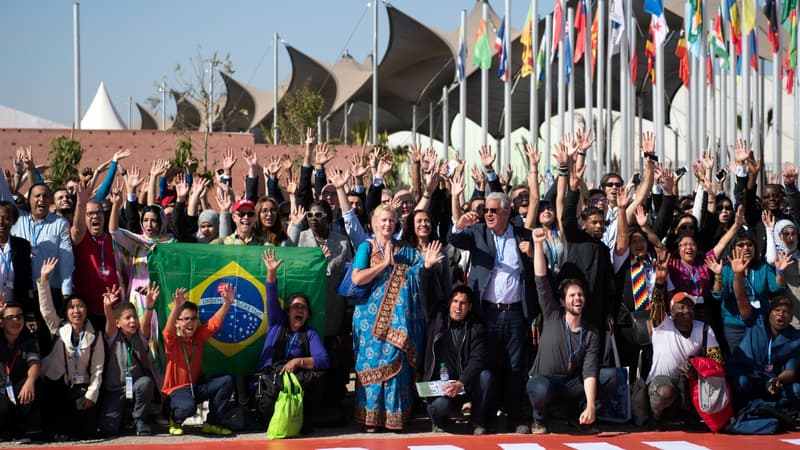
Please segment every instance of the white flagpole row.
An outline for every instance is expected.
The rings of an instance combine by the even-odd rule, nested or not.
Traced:
[[[599,0],[598,21],[597,72],[597,101],[598,106],[597,111],[597,127],[595,130],[595,135],[597,140],[595,156],[595,184],[599,185],[603,170],[603,163],[606,147],[605,130],[610,124],[605,121],[604,100],[605,87],[606,47],[606,22],[607,0]]]

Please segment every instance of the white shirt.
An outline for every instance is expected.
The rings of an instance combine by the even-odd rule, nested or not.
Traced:
[[[686,338],[677,330],[671,317],[667,316],[658,327],[653,329],[652,336],[652,342],[654,350],[652,366],[646,382],[651,383],[655,376],[664,376],[677,377],[681,366],[692,357],[697,356],[701,350],[704,326],[703,322],[694,320],[690,337]],[[709,327],[706,348],[712,348],[719,346],[713,331]]]
[[[0,246],[0,251],[3,253],[0,256],[0,293],[5,294],[5,298],[7,302],[13,300],[13,293],[15,276],[12,259],[10,240],[9,237],[8,241]]]
[[[520,279],[521,270],[520,258],[515,237],[513,231],[513,227],[509,224],[503,236],[498,236],[490,229],[490,233],[494,240],[496,252],[495,263],[492,271],[493,275],[485,291],[483,300],[493,303],[509,304],[519,302],[521,298]]]

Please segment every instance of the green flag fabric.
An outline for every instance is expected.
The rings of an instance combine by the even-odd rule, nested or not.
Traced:
[[[482,69],[488,69],[491,67],[492,57],[492,51],[490,45],[485,21],[482,20],[479,26],[478,36],[474,47],[473,58],[473,64]]]
[[[163,328],[172,306],[172,295],[177,288],[186,288],[189,300],[198,305],[201,322],[205,323],[221,307],[222,301],[216,289],[220,282],[232,283],[235,288],[235,301],[227,314],[222,327],[205,345],[203,372],[210,375],[221,374],[247,375],[253,373],[259,361],[268,324],[265,283],[266,271],[261,256],[266,247],[258,246],[236,246],[171,243],[158,245],[149,253],[148,262],[151,281],[157,282],[161,291],[155,307],[159,320],[159,329]],[[276,258],[285,260],[278,270],[278,294],[281,302],[293,293],[302,293],[309,297],[311,304],[310,326],[321,332],[325,330],[326,261],[319,248],[270,247]]]

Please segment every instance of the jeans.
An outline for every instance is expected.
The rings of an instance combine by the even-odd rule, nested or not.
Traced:
[[[212,378],[208,378],[193,386],[194,396],[192,396],[192,387],[187,386],[174,390],[169,396],[172,419],[179,423],[192,416],[196,413],[197,404],[210,399],[208,416],[205,422],[216,425],[221,424],[226,403],[233,391],[234,385],[234,378],[228,374]]]
[[[527,338],[527,323],[521,308],[513,308],[503,311],[489,305],[484,305],[484,318],[487,325],[489,349],[490,361],[490,369],[494,378],[500,386],[491,386],[487,398],[487,411],[493,411],[497,409],[498,400],[509,417],[509,423],[513,424],[521,420],[521,400],[524,396],[524,380],[526,368],[526,348],[530,345]]]
[[[125,389],[114,391],[103,391],[100,398],[98,424],[100,432],[102,436],[112,436],[119,433],[124,417],[126,406]],[[134,420],[142,419],[146,413],[147,407],[152,401],[155,388],[155,384],[152,378],[148,376],[142,376],[135,381],[133,387],[133,405],[132,416]]]
[[[533,417],[536,422],[545,422],[548,406],[555,401],[567,401],[574,405],[585,405],[585,394],[583,380],[580,374],[570,376],[564,375],[536,375],[529,380],[527,386],[528,395],[533,408]],[[612,394],[616,389],[618,382],[616,368],[600,368],[598,376],[597,396],[596,402]],[[579,411],[569,411],[574,413]]]
[[[757,399],[762,399],[768,401],[775,401],[779,408],[795,408],[800,407],[800,383],[796,382],[781,386],[777,395],[770,394],[768,390],[769,381],[766,376],[753,377],[748,374],[734,375],[728,377],[734,404],[734,411],[738,411],[745,406],[752,400]]]
[[[466,395],[458,396],[453,398],[447,397],[437,397],[428,402],[427,411],[433,425],[443,428],[452,412],[468,401],[472,401],[472,423],[476,426],[486,426],[486,419],[489,415],[488,406],[488,395],[493,384],[492,372],[488,370],[483,370],[473,382],[471,392],[468,391]]]

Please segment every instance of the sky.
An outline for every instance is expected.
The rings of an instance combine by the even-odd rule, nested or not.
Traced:
[[[80,5],[81,61],[81,115],[85,114],[102,80],[123,122],[127,122],[129,97],[142,105],[148,97],[159,96],[155,84],[166,75],[167,85],[177,86],[173,70],[178,63],[186,70],[199,51],[208,58],[216,51],[221,57],[229,53],[235,69],[234,79],[266,91],[273,91],[273,33],[277,32],[284,41],[320,61],[333,64],[346,49],[360,62],[372,51],[372,12],[367,0],[229,0],[225,2],[202,0],[142,0],[130,1],[82,0]],[[0,4],[0,59],[4,68],[0,72],[0,104],[70,126],[73,121],[73,2],[62,0],[3,0]],[[392,5],[430,27],[450,32],[458,29],[461,9],[471,10],[476,0],[393,0]],[[530,4],[528,0],[513,0],[511,10],[512,26],[521,29]],[[379,55],[383,56],[388,40],[388,18],[382,4],[379,10]],[[279,46],[278,80],[284,80],[290,73],[290,62],[285,47]],[[538,0],[540,14],[552,10],[553,0]],[[496,0],[489,3],[501,17],[505,11],[504,1]],[[140,119],[134,106],[132,120],[135,125]],[[172,104],[167,110],[168,114],[175,112]],[[474,37],[468,36],[470,47]]]

